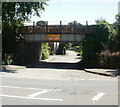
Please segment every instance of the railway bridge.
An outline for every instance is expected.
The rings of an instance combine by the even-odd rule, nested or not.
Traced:
[[[45,24],[47,25],[33,26],[23,26],[19,29],[21,29],[21,33],[24,38],[24,45],[22,51],[22,55],[20,56],[22,56],[21,60],[22,58],[22,63],[28,64],[26,63],[31,63],[39,61],[40,57],[41,49],[41,43],[44,42],[81,42],[85,37],[87,33],[89,33],[95,29],[95,26],[93,25],[90,26],[86,25],[85,26],[81,25],[62,25],[60,21],[60,25],[49,25]]]

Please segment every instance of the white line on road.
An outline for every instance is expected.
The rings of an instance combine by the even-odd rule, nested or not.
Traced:
[[[55,91],[61,91],[63,90],[51,89],[46,89],[34,88],[21,87],[11,86],[0,86],[0,87],[9,88],[13,88],[24,89],[37,90],[42,90]]]
[[[105,93],[98,93],[96,96],[91,99],[92,101],[93,99],[93,103],[94,103],[102,97]]]
[[[26,75],[21,77],[24,78],[26,78],[34,75],[32,74],[26,74],[28,75],[24,74]]]
[[[37,100],[41,100],[52,101],[63,101],[63,99],[57,99],[45,98],[37,98],[33,97],[35,98],[27,97],[18,96],[6,95],[0,95],[0,96],[4,97],[15,98],[28,99],[30,99],[35,100],[33,99]]]
[[[84,79],[79,79],[82,80],[86,80]]]
[[[39,95],[49,92],[49,90],[42,90],[44,91],[40,91],[29,95],[29,97],[33,97],[32,98]]]
[[[71,80],[71,78],[51,78],[53,77],[47,78],[33,77],[27,77],[24,79],[29,79],[42,80],[62,80],[67,81]],[[117,81],[119,79],[117,78],[106,77],[105,79],[101,78],[103,79],[99,78],[94,80],[99,81],[105,81],[103,80],[108,81]],[[12,74],[11,76],[1,75],[0,76],[1,77],[3,77],[16,78],[23,79],[22,76],[15,76],[15,75],[12,77]],[[74,81],[78,81],[83,80],[81,81],[85,80],[86,81],[91,79],[80,79],[76,78],[78,79],[72,79]],[[92,80],[93,80],[93,79],[92,78]]]
[[[96,80],[94,79],[88,79],[91,80]]]

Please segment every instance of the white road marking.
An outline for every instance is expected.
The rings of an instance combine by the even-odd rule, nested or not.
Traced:
[[[96,96],[91,99],[92,101],[93,99],[93,103],[94,103],[102,97],[105,93],[98,93]]]
[[[7,88],[11,88],[24,89],[37,90],[42,90],[55,91],[61,91],[63,90],[51,89],[46,89],[34,88],[21,87],[11,86],[0,86],[1,87]]]
[[[88,79],[91,80],[96,80],[94,79]]]
[[[36,90],[40,90],[39,89],[35,88],[30,88],[22,87],[10,86],[0,86],[1,87],[8,88],[12,88],[25,89]]]
[[[26,74],[28,75],[24,74],[26,75],[21,77],[24,78],[32,76],[34,74]]]
[[[44,91],[40,91],[29,95],[29,97],[33,97],[46,93],[50,91],[47,90],[42,90]]]
[[[25,79],[35,79],[36,80],[37,79],[37,80],[65,80],[65,81],[71,80],[71,78],[40,78],[40,77],[26,77]],[[94,80],[99,81],[100,80],[100,81],[103,81],[106,80],[106,81],[115,81],[119,79],[116,77],[116,78],[112,78],[112,77],[106,77],[106,78],[97,78]],[[15,75],[13,76],[13,74],[10,76],[2,74],[2,75],[0,74],[0,77],[19,78],[19,79],[23,79],[23,77],[22,76],[16,76]],[[78,81],[82,79],[72,79],[73,81]],[[89,80],[89,79],[85,79],[85,80]],[[12,77],[13,76],[13,77]]]
[[[86,80],[84,79],[79,79],[82,80]]]
[[[63,99],[57,99],[45,98],[37,98],[33,97],[35,98],[27,97],[18,96],[6,95],[0,95],[0,96],[4,97],[15,98],[28,99],[36,100],[40,100],[53,101],[63,101]]]

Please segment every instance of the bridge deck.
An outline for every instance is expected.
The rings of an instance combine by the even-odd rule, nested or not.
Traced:
[[[56,41],[58,42],[61,41],[68,41],[66,42],[70,41],[68,42],[76,41],[78,42],[83,40],[85,37],[86,33],[88,33],[94,30],[95,26],[89,26],[73,25],[51,25],[47,26],[49,25],[46,25],[42,26],[25,26],[21,27],[21,34],[25,37],[23,38],[27,41],[37,42]]]
[[[94,26],[86,26],[74,25],[76,26],[68,25],[60,25],[62,26],[58,25],[50,25],[48,26],[25,26],[21,27],[21,34],[85,34],[90,32],[96,27]]]

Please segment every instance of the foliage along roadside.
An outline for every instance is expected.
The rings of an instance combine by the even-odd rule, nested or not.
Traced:
[[[103,67],[105,59],[104,61],[103,59],[105,58],[102,58],[101,53],[107,50],[107,51],[111,52],[115,52],[116,51],[118,47],[117,47],[118,45],[117,34],[115,30],[109,23],[104,20],[97,20],[97,25],[98,25],[94,31],[86,35],[86,37],[83,42],[82,45],[82,58],[85,64],[85,67]],[[115,63],[113,62],[107,62],[110,63]],[[115,65],[114,67],[116,67]]]
[[[2,5],[2,31],[3,29],[2,34],[2,45],[3,43],[2,48],[3,46],[2,51],[2,58],[3,64],[7,64],[14,63],[17,58],[19,58],[19,55],[18,50],[21,48],[19,48],[21,45],[23,41],[22,42],[23,37],[20,34],[19,26],[23,26],[24,22],[24,21],[29,20],[32,15],[33,12],[35,16],[36,15],[40,17],[41,11],[45,9],[44,6],[47,5],[47,1],[49,0],[43,0],[39,2],[3,2]],[[10,59],[7,57],[11,57]],[[8,61],[11,60],[13,61]],[[12,57],[11,55],[12,53]]]
[[[42,43],[42,60],[50,58],[49,57],[50,52],[49,54],[49,48],[50,48],[48,43]]]

